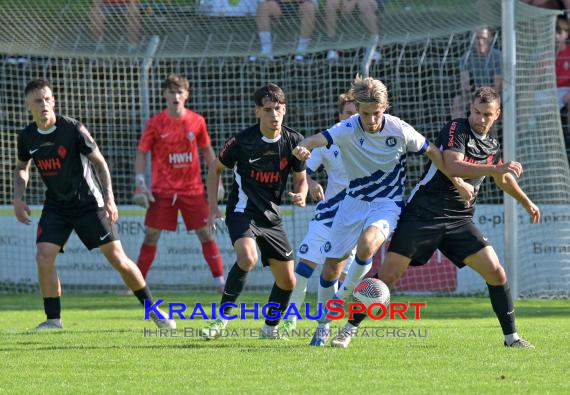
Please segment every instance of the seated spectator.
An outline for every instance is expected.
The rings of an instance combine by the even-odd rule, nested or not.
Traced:
[[[382,7],[382,1],[372,0],[327,0],[325,7],[325,20],[327,35],[330,41],[335,41],[337,33],[337,22],[339,13],[345,15],[352,13],[358,7],[360,14],[360,18],[370,35],[370,44],[377,45],[379,39],[378,28],[378,18],[376,12],[380,3]],[[327,55],[328,60],[333,61],[337,60],[339,56],[337,50],[331,48]],[[373,54],[373,60],[379,61],[381,57],[380,51],[375,50]]]
[[[106,28],[105,24],[110,25],[109,19],[113,20],[116,34],[120,38],[120,34],[117,30],[126,25],[127,29],[128,47],[129,52],[135,50],[139,44],[140,18],[139,0],[92,0],[91,14],[92,24],[92,30],[97,42],[97,50],[101,51],[104,50],[104,35]]]
[[[256,20],[261,47],[261,57],[271,60],[273,60],[273,46],[271,28],[271,18],[277,18],[283,16],[290,18],[297,8],[300,19],[300,32],[296,52],[295,59],[301,62],[308,47],[314,30],[315,24],[316,11],[318,6],[318,0],[267,0],[259,2],[257,10]],[[249,60],[255,60],[256,56],[251,56]]]
[[[550,9],[561,10],[566,10],[570,9],[570,0],[521,0],[525,3],[533,6]]]
[[[493,36],[489,29],[485,28],[475,33],[474,41],[472,48],[461,57],[459,66],[460,72],[460,84],[459,93],[454,97],[453,101],[452,118],[461,118],[465,117],[469,106],[471,96],[476,89],[483,86],[490,86],[500,93],[502,85],[501,68],[501,52],[492,46]]]

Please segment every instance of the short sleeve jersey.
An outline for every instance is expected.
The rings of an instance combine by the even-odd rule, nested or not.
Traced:
[[[325,192],[325,200],[320,202],[316,205],[314,220],[322,222],[325,226],[332,227],[332,222],[340,204],[346,195],[346,189],[348,185],[348,179],[345,171],[340,148],[334,144],[329,147],[320,147],[313,150],[310,157],[307,161],[307,171],[309,174],[317,171],[322,166],[327,174],[327,184]]]
[[[45,207],[52,208],[64,212],[80,209],[94,209],[98,207],[103,207],[104,203],[99,180],[95,175],[87,156],[97,148],[96,143],[84,125],[72,118],[56,115],[56,124],[47,131],[39,130],[36,123],[32,123],[19,133],[17,141],[19,161],[27,162],[32,159],[46,187]]]
[[[428,212],[433,212],[436,216],[451,217],[471,217],[475,211],[473,205],[467,209],[457,190],[448,178],[435,167],[432,162],[412,192],[409,201],[421,206]],[[488,134],[484,140],[471,129],[467,118],[453,119],[442,128],[438,137],[437,144],[443,151],[450,150],[464,154],[464,161],[477,164],[502,164],[500,146],[498,140]],[[474,186],[476,196],[485,177],[464,180]],[[425,204],[422,205],[422,197],[432,197],[425,200]]]
[[[139,142],[138,149],[143,152],[151,152],[152,184],[152,189],[155,193],[187,195],[197,195],[204,194],[204,185],[202,180],[200,160],[198,149],[210,146],[211,144],[205,120],[201,115],[187,109],[182,117],[178,118],[171,117],[166,109],[160,113],[150,118],[145,127]]]
[[[227,202],[226,215],[236,212],[244,213],[256,220],[268,225],[276,225],[281,223],[280,204],[290,171],[301,172],[307,167],[304,161],[300,161],[291,154],[293,150],[303,138],[301,134],[283,125],[281,134],[276,139],[269,139],[261,133],[259,123],[240,132],[226,141],[219,155],[219,160],[224,166],[233,169],[235,178]]]
[[[460,71],[465,72],[469,72],[472,83],[474,87],[489,86],[494,86],[495,75],[501,75],[501,53],[497,48],[492,48],[487,56],[479,56],[474,48],[463,55],[460,60]]]
[[[371,202],[391,200],[402,206],[406,171],[405,165],[408,152],[415,153],[423,153],[429,145],[429,141],[411,126],[397,117],[385,113],[380,131],[373,133],[364,132],[359,114],[355,114],[332,127],[323,133],[329,144],[337,144],[341,152],[349,182],[347,195],[364,201]]]

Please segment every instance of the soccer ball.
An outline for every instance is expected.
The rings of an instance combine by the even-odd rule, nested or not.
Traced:
[[[390,293],[389,289],[385,283],[375,278],[366,278],[359,283],[354,289],[352,294],[354,302],[358,302],[364,304],[367,308],[374,303],[381,303],[387,308],[389,307],[390,297]],[[376,316],[382,314],[382,308],[379,306],[375,306],[370,312]]]

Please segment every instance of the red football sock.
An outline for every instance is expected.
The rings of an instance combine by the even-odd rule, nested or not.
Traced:
[[[137,265],[143,276],[146,279],[149,270],[156,256],[157,248],[156,244],[154,246],[143,243],[141,247],[138,260]]]
[[[218,277],[223,276],[223,264],[219,250],[215,240],[212,240],[208,242],[202,243],[202,249],[204,257],[207,262],[212,274],[214,278]]]

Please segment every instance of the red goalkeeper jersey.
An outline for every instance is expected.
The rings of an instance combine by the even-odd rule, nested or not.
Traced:
[[[203,148],[211,145],[210,139],[207,129],[205,119],[200,115],[187,109],[182,117],[176,118],[170,117],[166,109],[150,118],[145,127],[138,146],[139,151],[151,153],[152,181],[152,191],[161,194],[197,195],[204,193],[204,186],[201,175],[201,168],[198,147]]]

